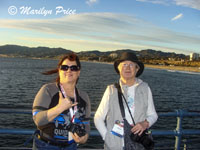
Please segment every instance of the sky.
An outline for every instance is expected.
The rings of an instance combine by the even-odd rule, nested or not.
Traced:
[[[17,45],[32,47],[44,46],[54,48],[61,47],[75,52],[96,50],[103,51],[110,51],[122,49],[142,50],[147,49],[152,49],[167,52],[174,52],[178,54],[182,53],[188,55],[191,53],[200,53],[200,0],[33,0],[0,0],[0,45],[12,44]]]

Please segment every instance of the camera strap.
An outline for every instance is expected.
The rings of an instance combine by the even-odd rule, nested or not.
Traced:
[[[123,101],[122,98],[123,98],[125,102],[131,117],[134,125],[135,125],[135,122],[132,115],[129,107],[125,97],[122,92],[121,87],[119,84],[120,83],[115,83],[115,87],[116,87],[118,92],[118,96],[119,104],[122,116],[124,120],[124,127],[125,137],[124,136],[125,148],[126,150],[139,149],[144,149],[139,146],[140,147],[136,147],[135,143],[132,142],[132,139],[130,139],[130,133],[129,135],[131,129],[132,128],[129,124],[125,118],[125,113],[123,105]],[[154,142],[151,136],[151,139],[147,133],[146,135],[147,130],[147,128],[142,134],[141,136],[146,136],[145,141],[149,140],[147,141],[149,142],[144,143],[146,142],[140,142],[138,143],[142,144],[145,149],[149,150],[153,150],[154,148]],[[128,127],[125,125],[126,124],[128,124]],[[135,135],[133,134],[131,134],[131,135]],[[127,132],[128,134],[126,134]],[[129,136],[126,136],[127,135]]]
[[[74,106],[74,111],[71,107],[69,110],[70,110],[71,122],[74,122],[75,113],[77,112],[77,106],[78,105]],[[62,94],[63,98],[69,98],[66,93],[62,85],[63,84],[58,84],[58,86]],[[74,89],[74,103],[75,102],[77,102],[76,94],[75,93],[76,93]]]
[[[118,93],[118,97],[119,103],[120,108],[123,119],[125,119],[125,112],[123,104],[123,102],[122,98],[123,98],[127,107],[129,112],[134,125],[135,125],[135,122],[132,115],[129,107],[126,99],[123,93],[122,94],[121,85],[120,87],[119,83],[116,83],[114,84],[117,89]]]

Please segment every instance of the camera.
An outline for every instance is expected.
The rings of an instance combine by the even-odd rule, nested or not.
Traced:
[[[78,124],[70,123],[70,125],[68,127],[68,131],[73,132],[71,133],[76,133],[79,137],[84,136],[86,134],[86,130],[85,130],[84,126],[82,126]]]
[[[130,136],[130,137],[132,140],[133,141],[134,141],[141,144],[148,150],[152,150],[154,147],[154,142],[152,138],[150,138],[146,130],[139,136],[138,134],[136,134],[132,133]]]

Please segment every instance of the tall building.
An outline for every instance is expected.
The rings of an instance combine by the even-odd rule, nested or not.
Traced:
[[[190,53],[190,61],[194,60],[198,60],[200,55],[197,53]]]

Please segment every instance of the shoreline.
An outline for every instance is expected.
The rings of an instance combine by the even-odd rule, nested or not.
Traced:
[[[200,67],[196,67],[180,66],[171,66],[157,65],[145,64],[143,65],[147,68],[158,69],[177,71],[192,72],[200,73]],[[82,62],[88,62],[95,63],[108,64],[113,65],[114,62],[104,62],[94,61],[80,60]],[[17,58],[15,57],[6,57],[6,55],[0,55],[0,57],[9,58]],[[31,59],[50,59],[48,58],[28,58]],[[27,58],[25,57],[17,57],[20,58]],[[52,58],[51,58],[52,60],[54,59]]]
[[[180,66],[170,66],[156,65],[145,64],[146,69],[147,68],[158,69],[168,70],[179,71],[191,72],[195,72],[199,73],[200,71],[200,67],[194,67]]]
[[[193,72],[200,73],[200,67],[196,67],[180,66],[171,66],[157,65],[145,64],[144,65],[146,68],[157,69],[169,70],[176,71]],[[113,65],[114,62],[106,62],[92,61],[80,60],[83,62],[99,63],[104,64],[108,64]]]

